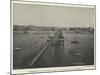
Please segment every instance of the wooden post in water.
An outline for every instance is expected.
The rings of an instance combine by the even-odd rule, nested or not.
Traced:
[[[62,63],[64,50],[64,37],[62,32],[61,31],[57,31],[57,33],[55,35],[56,40],[55,38],[56,41],[54,46],[55,48],[53,60],[54,66],[60,66]]]

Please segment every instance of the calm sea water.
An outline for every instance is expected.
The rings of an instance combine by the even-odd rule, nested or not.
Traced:
[[[33,68],[42,67],[51,67],[66,66],[70,66],[87,65],[93,65],[94,63],[94,35],[92,34],[79,34],[73,33],[75,34],[67,33],[64,32],[63,34],[64,38],[64,45],[59,46],[61,47],[54,45],[53,47],[52,45],[47,48],[41,55],[37,61],[36,61],[34,65],[30,66],[29,65],[29,64],[42,49],[44,46],[45,48],[44,43],[48,42],[47,41],[49,35],[50,36],[54,35],[54,32],[47,32],[29,33],[17,32],[19,33],[14,33],[13,40],[13,62],[14,68],[18,69],[18,68],[22,69],[20,68],[28,68],[35,67]],[[60,63],[59,62],[58,64],[59,60],[61,60]],[[57,54],[58,53],[60,54]]]

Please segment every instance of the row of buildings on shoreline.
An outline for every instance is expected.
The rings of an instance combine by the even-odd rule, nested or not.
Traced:
[[[83,32],[94,33],[94,28],[92,27],[46,27],[36,26],[28,25],[30,26],[17,25],[13,25],[13,30],[16,31],[58,31],[56,30],[66,31],[79,33]]]

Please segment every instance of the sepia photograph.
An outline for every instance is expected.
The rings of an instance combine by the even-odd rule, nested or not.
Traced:
[[[96,10],[95,6],[91,5],[92,6],[86,5],[78,5],[50,3],[44,3],[38,2],[36,3],[32,2],[12,1],[12,37],[13,35],[12,42],[13,40],[12,52],[13,70],[21,70],[32,69],[33,72],[36,69],[46,68],[48,69],[49,68],[53,70],[52,68],[60,68],[79,67],[83,66],[84,68],[86,65],[86,69],[87,69],[89,65],[89,70],[90,69],[95,69],[95,28],[96,24],[95,17],[95,10]],[[92,65],[94,67],[90,68]],[[66,71],[68,70],[66,69],[65,69]]]

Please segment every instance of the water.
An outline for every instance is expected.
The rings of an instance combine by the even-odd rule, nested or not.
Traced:
[[[14,64],[14,68],[18,69],[18,68],[22,69],[20,68],[29,68],[34,67],[32,68],[45,67],[53,67],[66,66],[70,66],[87,65],[93,65],[94,63],[94,35],[92,34],[75,34],[67,33],[63,32],[64,38],[64,49],[60,47],[58,49],[58,46],[49,46],[48,49],[47,48],[43,54],[41,54],[41,55],[34,65],[30,66],[29,65],[29,64],[34,58],[41,50],[44,46],[43,44],[47,42],[48,36],[55,34],[53,33],[55,32],[51,32],[43,33],[45,32],[41,33],[43,32],[37,33],[22,33],[18,32],[20,33],[14,33],[14,38],[13,36],[14,40],[13,39],[14,43],[14,47],[13,45],[14,49],[13,48],[14,52],[14,55],[13,53],[14,57],[13,60]],[[72,43],[72,41],[78,41],[78,43]],[[57,60],[60,59],[61,61]],[[15,49],[17,48],[18,50]],[[57,53],[58,51],[58,55]]]

